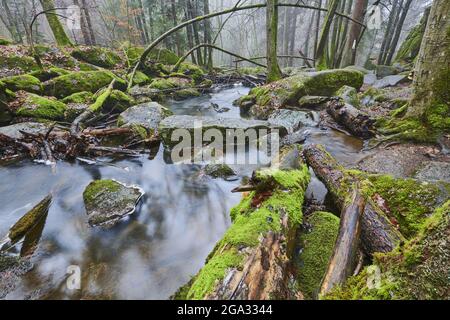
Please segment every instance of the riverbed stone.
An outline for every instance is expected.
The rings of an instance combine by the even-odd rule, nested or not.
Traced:
[[[118,119],[118,126],[123,127],[128,127],[132,128],[138,132],[144,139],[150,136],[152,136],[157,132],[158,126],[161,121],[168,116],[172,115],[172,112],[170,110],[155,102],[150,102],[134,106],[121,113]]]
[[[20,139],[24,137],[21,131],[29,133],[38,135],[39,134],[44,134],[48,131],[50,127],[48,124],[33,122],[23,122],[8,126],[0,127],[0,133],[12,139]]]
[[[446,162],[438,161],[430,161],[424,163],[417,171],[413,177],[419,180],[432,181],[436,181],[440,180],[450,183],[450,163]]]
[[[357,108],[360,106],[360,102],[358,97],[358,93],[356,89],[352,87],[348,86],[343,86],[337,91],[336,95],[342,99],[347,103]]]
[[[256,130],[265,129],[269,132],[271,128],[279,130],[280,137],[287,134],[287,130],[281,126],[275,126],[266,121],[256,120],[235,119],[231,118],[191,116],[185,115],[173,115],[162,120],[159,126],[159,133],[165,146],[172,146],[178,144],[180,141],[171,141],[172,133],[178,129],[183,129],[188,131],[192,142],[194,138],[194,130],[197,125],[201,125],[202,133],[209,129],[216,129],[221,132],[225,141],[226,141],[228,129],[235,130],[243,130],[252,129]]]
[[[316,110],[325,108],[326,104],[330,99],[330,97],[320,96],[311,96],[307,95],[300,98],[298,102],[298,107],[301,108],[310,109],[314,109]]]
[[[235,176],[236,174],[233,169],[229,166],[225,164],[209,164],[205,166],[204,171],[205,174],[214,178],[227,178],[231,176]]]
[[[89,224],[92,226],[112,227],[125,217],[134,213],[136,206],[144,193],[140,188],[133,186],[127,186],[120,182],[113,180],[97,180],[90,183],[86,188],[83,194],[84,203],[88,217]]]
[[[301,111],[296,111],[285,109],[280,109],[273,112],[270,116],[268,120],[269,124],[273,126],[281,126],[287,129],[288,133],[292,133],[305,126],[316,126],[317,122],[314,121],[313,116],[309,112]]]

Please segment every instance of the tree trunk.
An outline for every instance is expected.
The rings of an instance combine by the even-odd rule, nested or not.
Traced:
[[[212,29],[210,20],[209,19],[204,21],[204,42],[210,44],[212,43]],[[208,70],[212,70],[213,68],[213,58],[212,53],[213,53],[211,48],[205,48],[204,56],[205,58],[205,62],[208,68]],[[204,14],[206,15],[210,14],[209,5],[209,0],[203,0]]]
[[[362,25],[352,22],[350,22],[351,24],[350,30],[346,42],[343,56],[341,64],[341,67],[344,67],[355,64],[357,46],[359,37],[360,37]],[[368,4],[368,0],[356,0],[355,6],[353,10],[352,18],[358,21],[363,22],[364,18],[364,14],[367,9]]]
[[[407,1],[404,7],[399,21],[396,29],[395,34],[391,42],[391,43],[385,63],[386,65],[390,65],[392,61],[393,56],[396,50],[397,46],[404,23],[404,22],[409,11],[410,6],[412,2],[412,0],[407,0]]]
[[[92,23],[88,5],[86,2],[86,0],[82,0],[83,6],[83,13],[86,20],[86,21],[90,36],[90,41],[92,45],[96,45],[96,40]]]
[[[447,111],[450,104],[450,93],[449,89],[450,77],[449,69],[450,63],[450,1],[446,0],[435,0],[432,5],[428,22],[421,46],[415,69],[414,90],[414,95],[407,112],[406,116],[412,116],[421,118],[429,108],[440,106],[447,106]]]
[[[19,29],[18,24],[11,11],[7,2],[7,0],[2,0],[2,5],[5,12],[7,21],[5,21],[5,25],[10,33],[12,37],[13,40],[18,43],[23,43],[23,40]]]
[[[43,10],[47,12],[45,14],[50,27],[54,36],[56,42],[58,46],[71,46],[73,45],[71,41],[67,35],[63,27],[56,14],[54,2],[53,0],[40,0],[41,6],[42,4]]]
[[[278,63],[277,54],[278,28],[278,0],[268,0],[267,3],[266,15],[267,47],[267,54],[266,52],[267,59],[268,71],[267,82],[269,83],[281,79],[282,77],[281,71]]]
[[[348,201],[348,196],[353,193],[355,187],[360,183],[357,179],[345,172],[345,168],[340,165],[322,146],[310,145],[304,149],[304,156],[308,165],[313,169],[316,175],[326,186],[336,206],[342,211]],[[369,257],[378,251],[384,253],[392,251],[400,242],[404,241],[404,238],[393,224],[389,220],[384,211],[375,204],[372,199],[368,198],[361,218],[361,243],[364,251]]]
[[[379,65],[383,64],[385,53],[390,40],[390,37],[393,31],[396,15],[397,17],[398,4],[399,0],[394,0],[389,17],[388,23],[385,32],[381,48],[379,53],[377,62]]]
[[[83,37],[84,40],[84,44],[89,45],[91,45],[91,41],[90,36],[86,22],[84,14],[84,10],[80,9],[81,13],[80,20],[80,24],[81,30]],[[79,7],[80,8],[82,7],[79,0],[73,0],[73,4]]]
[[[327,42],[330,30],[333,20],[339,1],[337,0],[330,0],[328,6],[328,11],[325,17],[324,23],[321,32],[316,54],[316,66],[318,70],[323,70],[328,68],[328,66],[326,54]]]
[[[173,26],[176,26],[178,23],[177,19],[176,0],[171,0],[171,13],[173,24]],[[182,53],[181,46],[181,40],[179,36],[180,35],[175,35],[176,46],[177,50],[177,55],[179,55],[179,57]]]
[[[316,60],[317,56],[317,51],[319,39],[320,22],[321,18],[321,11],[318,10],[316,13],[316,26],[315,33],[314,52],[314,57]],[[322,0],[319,0],[319,7],[322,7]]]

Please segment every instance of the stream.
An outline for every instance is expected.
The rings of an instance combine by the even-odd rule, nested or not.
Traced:
[[[33,258],[34,268],[22,278],[16,288],[5,298],[10,299],[43,298],[58,299],[167,299],[182,285],[186,283],[204,264],[205,259],[230,224],[229,210],[240,201],[241,195],[229,192],[240,184],[240,180],[230,181],[203,176],[198,165],[172,165],[165,162],[161,146],[155,157],[150,160],[148,154],[126,159],[100,158],[101,162],[90,164],[79,161],[73,163],[59,162],[55,169],[26,159],[0,168],[0,237],[4,236],[15,222],[50,192],[54,193],[53,200],[37,252]],[[82,197],[85,188],[93,179],[112,179],[140,186],[146,193],[136,212],[113,229],[105,230],[89,227]],[[209,94],[179,102],[169,101],[165,105],[178,115],[197,115],[218,116],[211,103],[230,109],[219,115],[223,117],[240,118],[239,108],[233,106],[232,102],[250,90],[239,85]],[[324,144],[330,153],[345,164],[353,164],[361,157],[362,141],[336,131],[309,127],[310,134],[306,143]],[[72,265],[79,266],[82,280],[81,290],[69,290],[66,285],[67,268]],[[320,201],[324,200],[327,189],[314,177],[307,193]],[[249,166],[234,166],[239,177],[249,176],[254,168]]]

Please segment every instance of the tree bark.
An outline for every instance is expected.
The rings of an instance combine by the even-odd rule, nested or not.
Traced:
[[[45,14],[50,27],[54,36],[56,42],[58,46],[71,46],[73,45],[71,41],[67,35],[63,27],[56,14],[54,2],[53,0],[40,0],[41,6],[42,4],[43,10],[47,12]]]
[[[90,41],[92,45],[96,45],[96,40],[94,31],[92,23],[91,18],[89,11],[89,8],[87,4],[86,0],[82,0],[83,6],[83,11],[86,21],[90,36]]]
[[[310,145],[304,149],[304,156],[308,165],[313,169],[316,175],[326,186],[336,206],[341,210],[345,209],[345,205],[348,201],[348,195],[352,194],[356,185],[361,182],[354,178],[345,172],[345,168],[340,165],[322,146]],[[385,253],[391,251],[405,239],[389,220],[384,211],[375,204],[371,199],[367,198],[363,213],[361,219],[361,242],[363,250],[368,256],[372,256],[375,252],[381,252]]]
[[[268,70],[267,82],[269,83],[278,80],[282,78],[282,76],[277,57],[278,26],[278,0],[267,0],[266,19],[266,33],[267,40],[266,47],[267,45],[266,51]]]
[[[356,53],[358,41],[361,33],[361,25],[353,22],[352,21],[350,29],[349,34],[346,41],[344,52],[341,64],[341,67],[344,67],[355,64],[356,57]],[[364,18],[364,14],[367,9],[368,4],[368,0],[356,0],[354,9],[353,10],[352,18],[358,21],[363,22]]]
[[[407,1],[405,5],[401,14],[401,16],[396,28],[394,37],[393,38],[387,55],[385,65],[390,65],[392,61],[393,56],[396,50],[398,41],[400,37],[404,23],[404,22],[409,11],[410,6],[412,2],[412,0],[405,0]]]
[[[435,0],[432,5],[425,33],[423,38],[419,55],[417,59],[414,83],[414,95],[407,112],[406,116],[422,117],[428,109],[439,105],[450,106],[450,93],[449,89],[450,75],[449,71],[450,61],[450,1],[446,0]]]
[[[324,23],[321,32],[316,54],[316,66],[319,70],[323,70],[328,68],[326,53],[327,43],[329,35],[330,30],[333,20],[339,1],[337,0],[330,0],[328,6],[328,11],[325,17]]]
[[[394,0],[389,17],[388,23],[386,28],[381,47],[378,57],[377,63],[380,65],[383,64],[384,57],[386,52],[390,36],[392,34],[395,20],[397,13],[397,11],[399,0]]]
[[[80,8],[82,7],[79,0],[73,0],[73,4],[79,7],[80,9],[81,14],[80,19],[80,23],[81,31],[83,36],[84,44],[88,45],[92,45],[91,40],[89,32],[85,18],[84,11],[84,10]]]

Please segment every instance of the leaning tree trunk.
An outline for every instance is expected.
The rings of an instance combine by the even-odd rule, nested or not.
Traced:
[[[54,2],[53,0],[39,0],[45,12],[46,17],[55,39],[58,46],[72,46],[72,42],[67,35],[63,27],[56,14]]]
[[[344,67],[355,64],[356,56],[356,51],[359,38],[361,33],[362,27],[361,25],[353,22],[352,21],[348,37],[347,38],[344,51],[343,59],[341,63],[341,67]],[[357,0],[354,7],[352,17],[353,19],[358,21],[363,22],[364,18],[364,14],[367,8],[368,4],[368,0]]]
[[[278,24],[278,0],[267,0],[266,19],[267,43],[267,57],[268,71],[267,82],[269,83],[281,79],[282,77],[281,71],[278,63],[277,56],[277,46]]]
[[[324,23],[321,32],[316,54],[316,67],[320,70],[327,69],[328,67],[326,56],[326,49],[330,30],[333,20],[336,11],[338,6],[339,2],[338,0],[330,0],[329,2],[327,15],[325,17]]]
[[[433,3],[417,61],[414,83],[414,95],[406,116],[422,117],[428,109],[439,105],[446,106],[448,111],[450,103],[450,93],[449,89],[450,71],[450,1],[446,0],[435,0]]]

